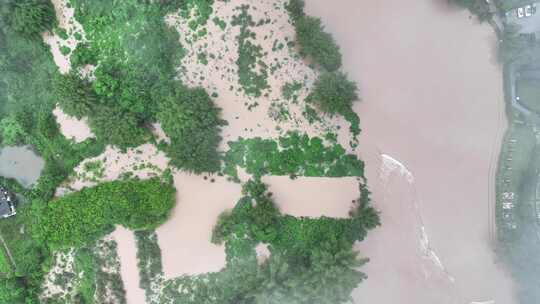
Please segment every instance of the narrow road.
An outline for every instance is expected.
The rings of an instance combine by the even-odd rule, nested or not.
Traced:
[[[10,262],[13,269],[14,270],[16,270],[16,264],[14,259],[3,237],[1,233],[0,234],[0,243],[1,241],[3,248],[4,246],[4,251],[5,251],[9,259],[9,263]]]

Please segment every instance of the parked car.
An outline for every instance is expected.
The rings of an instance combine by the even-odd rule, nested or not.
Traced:
[[[523,18],[524,16],[524,8],[522,7],[518,7],[516,11],[517,11],[517,18]]]
[[[532,16],[532,5],[526,5],[524,9],[525,13],[525,16],[528,17]]]

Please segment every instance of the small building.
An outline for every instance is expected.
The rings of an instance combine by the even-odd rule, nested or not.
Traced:
[[[0,218],[5,218],[10,217],[16,214],[15,205],[15,197],[5,188],[1,186],[0,187]]]

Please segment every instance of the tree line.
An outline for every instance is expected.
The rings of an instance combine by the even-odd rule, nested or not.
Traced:
[[[320,18],[313,17],[305,14],[304,10],[305,4],[304,0],[290,0],[285,7],[295,28],[296,36],[296,40],[299,46],[301,56],[310,58],[315,64],[321,67],[321,72],[314,85],[313,92],[307,97],[306,101],[313,104],[321,111],[331,116],[336,115],[341,115],[351,124],[350,129],[351,133],[356,137],[360,132],[359,123],[359,118],[352,108],[354,102],[359,100],[358,92],[358,88],[355,82],[349,80],[346,74],[338,70],[342,67],[342,55],[339,47],[330,33],[326,32],[322,22]]]

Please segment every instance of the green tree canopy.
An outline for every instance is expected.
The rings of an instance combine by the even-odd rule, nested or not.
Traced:
[[[323,112],[331,114],[344,114],[350,111],[352,105],[355,100],[358,100],[357,90],[357,85],[353,82],[347,79],[347,76],[341,72],[326,72],[321,74],[315,83],[312,93],[307,97],[307,101],[315,104]]]
[[[18,279],[0,279],[0,303],[14,303],[12,304],[20,303],[24,303],[25,298],[26,296],[26,292],[24,286],[20,283]]]
[[[10,26],[18,33],[28,36],[39,36],[40,33],[49,30],[51,30],[54,25],[56,18],[54,8],[50,0],[9,0],[7,5],[11,7],[8,9],[10,13],[6,16],[2,16],[8,18]]]
[[[84,245],[103,237],[107,232],[112,231],[116,224],[122,225],[130,229],[150,229],[155,228],[161,224],[167,219],[175,201],[175,190],[172,185],[164,184],[158,177],[144,181],[132,180],[103,183],[95,187],[85,188],[79,192],[72,193],[48,203],[46,209],[42,212],[40,226],[42,235],[50,247],[57,249]]]
[[[305,16],[304,10],[305,4],[304,0],[290,0],[285,6],[286,10],[288,11],[291,18],[293,22],[294,23]]]
[[[199,88],[193,89],[189,89],[178,85],[173,94],[164,99],[159,105],[156,117],[161,124],[164,131],[171,140],[171,144],[167,146],[166,151],[173,165],[188,171],[197,173],[206,172],[217,172],[220,168],[220,157],[217,151],[218,146],[221,139],[220,134],[220,127],[226,123],[219,118],[220,113],[220,109],[215,106],[213,102],[204,89]]]
[[[68,114],[76,117],[80,119],[84,116],[88,116],[91,112],[97,101],[97,95],[93,92],[91,84],[87,81],[82,79],[75,73],[69,73],[71,74],[63,75],[57,74],[54,80],[54,92],[63,111]]]
[[[9,115],[1,120],[0,123],[1,140],[3,145],[14,146],[22,144],[26,133],[23,127],[19,122],[14,115]]]
[[[340,68],[342,64],[342,56],[339,48],[331,34],[325,32],[321,20],[317,18],[309,16],[302,17],[295,22],[297,40],[300,46],[300,53],[304,56],[309,56],[317,63],[329,71],[334,71]]]

